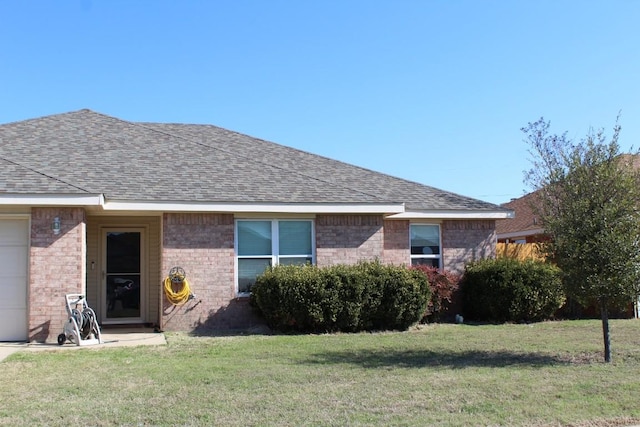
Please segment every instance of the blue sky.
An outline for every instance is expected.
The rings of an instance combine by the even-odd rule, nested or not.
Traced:
[[[196,1],[94,0],[42,1],[3,0],[0,4],[0,124],[86,108],[127,120],[211,124],[497,204],[527,192],[522,173],[531,166],[521,127],[542,117],[551,121],[552,131],[580,139],[592,128],[605,128],[609,136],[619,112],[623,152],[640,144],[640,1],[472,0],[262,0]]]

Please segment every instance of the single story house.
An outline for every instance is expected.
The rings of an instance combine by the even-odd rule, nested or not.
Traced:
[[[144,324],[164,330],[213,330],[250,328],[258,323],[248,303],[252,283],[268,264],[310,262],[320,266],[374,259],[393,264],[427,264],[460,272],[468,260],[495,255],[495,221],[510,216],[511,211],[502,207],[216,127],[207,125],[130,122],[88,110],[73,112],[0,125],[0,268],[2,272],[0,308],[0,341],[55,341],[66,320],[65,293],[84,293],[102,326]],[[164,293],[163,280],[174,265],[184,268],[194,297],[182,305],[173,305]]]

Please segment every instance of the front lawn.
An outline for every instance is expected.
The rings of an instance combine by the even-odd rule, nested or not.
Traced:
[[[537,322],[529,325],[428,325],[403,333],[373,333],[321,335],[194,337],[183,334],[167,334],[168,346],[125,348],[86,348],[75,351],[20,352],[0,363],[0,425],[107,425],[183,425],[266,426],[335,425],[477,426],[486,425],[523,426],[610,426],[640,423],[640,320],[612,320],[613,364],[603,364],[600,321]]]

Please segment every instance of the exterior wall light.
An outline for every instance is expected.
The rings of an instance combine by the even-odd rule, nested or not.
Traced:
[[[59,217],[55,217],[53,220],[51,227],[54,235],[59,235],[61,230],[61,222]]]

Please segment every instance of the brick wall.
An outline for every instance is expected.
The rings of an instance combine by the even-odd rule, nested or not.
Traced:
[[[29,290],[29,341],[44,342],[53,342],[61,332],[68,317],[65,307],[65,293],[84,293],[86,276],[86,230],[84,209],[78,208],[33,208],[31,215],[31,232]],[[61,220],[61,229],[59,235],[54,235],[51,224],[56,216]]]
[[[163,241],[162,258],[163,280],[173,266],[181,266],[185,271],[192,291],[197,297],[181,306],[173,306],[163,294],[162,300],[162,329],[167,330],[200,331],[215,329],[247,328],[258,322],[254,317],[246,299],[237,299],[235,292],[234,269],[234,219],[232,214],[210,214],[195,213],[191,214],[163,214]]]
[[[385,220],[384,225],[383,256],[382,261],[386,263],[398,265],[410,265],[410,230],[409,232],[410,222],[407,220]]]
[[[444,268],[453,272],[462,273],[467,262],[483,258],[491,257],[495,257],[496,251],[496,245],[495,220],[444,220],[441,228],[442,238]]]
[[[178,265],[184,268],[196,298],[181,306],[173,306],[163,296],[162,328],[166,330],[202,331],[247,328],[262,324],[249,307],[247,298],[237,298],[235,294],[234,222],[233,215],[223,214],[165,214],[163,218],[163,245],[162,258],[163,278],[172,267]],[[341,263],[352,264],[362,260],[378,259],[386,263],[409,265],[409,220],[384,220],[380,215],[318,215],[315,220],[317,265],[323,266]],[[463,271],[465,263],[473,259],[495,255],[495,229],[493,220],[449,220],[442,223],[442,235],[444,268],[459,272]]]
[[[353,264],[361,260],[383,259],[384,254],[383,247],[383,216],[371,215],[317,215],[315,224],[316,238],[316,259],[318,267],[340,263]]]
[[[249,306],[247,298],[237,298],[235,290],[234,219],[232,214],[163,214],[163,225],[161,265],[163,279],[174,265],[184,268],[196,298],[181,306],[174,306],[162,295],[161,327],[166,330],[199,330],[247,328],[261,324]],[[29,341],[54,341],[68,319],[63,299],[66,293],[84,293],[86,288],[86,223],[84,210],[80,208],[33,208],[31,222],[29,317]],[[409,221],[400,220],[386,221],[379,215],[317,215],[316,220],[316,259],[319,266],[379,259],[384,263],[409,264]],[[491,220],[447,220],[442,223],[443,260],[445,269],[462,272],[467,261],[495,255],[495,222]],[[61,233],[54,236],[51,226],[55,216],[61,219]]]
[[[378,259],[383,263],[408,265],[410,261],[409,232],[409,220],[383,220],[382,216],[370,215],[317,215],[316,220],[316,259],[319,266],[341,263],[352,264],[362,260],[371,260]]]

